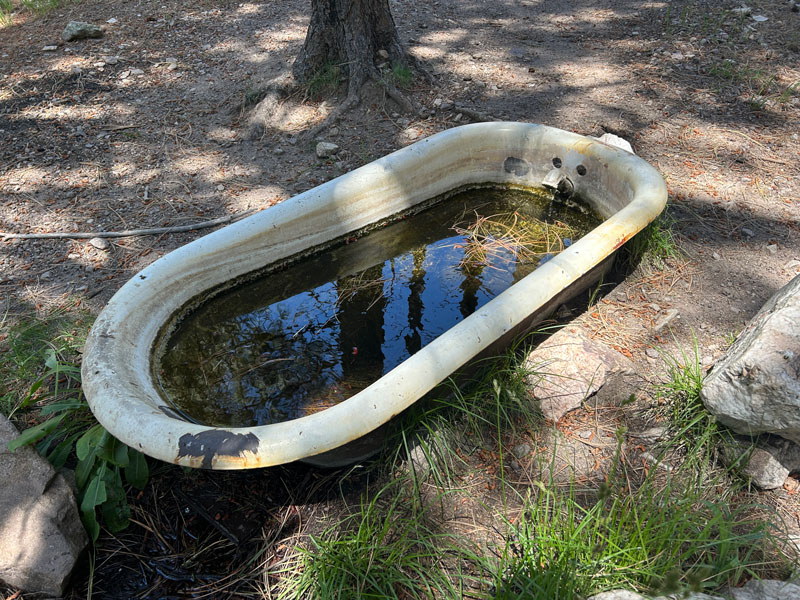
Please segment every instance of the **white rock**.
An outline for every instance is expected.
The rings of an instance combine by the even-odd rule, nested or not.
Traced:
[[[766,432],[777,434],[800,444],[800,326],[800,276],[796,276],[792,281],[770,298],[708,375],[703,384],[701,395],[706,406],[722,423],[740,433],[755,435]]]
[[[106,23],[110,24],[114,24],[118,23],[118,19],[117,19],[113,17],[106,21]]]
[[[751,18],[753,21],[760,22],[764,22],[768,20],[768,17],[761,15],[752,15]]]
[[[50,464],[30,447],[22,447],[12,453],[7,449],[8,443],[18,436],[16,429],[4,416],[0,415],[0,525],[0,580],[28,592],[60,597],[64,592],[73,568],[88,540],[80,519],[72,489],[62,475],[56,473]]]
[[[611,133],[605,133],[597,139],[609,145],[617,147],[622,149],[630,153],[634,153],[632,146],[628,141],[621,137]]]
[[[58,47],[59,46],[53,45],[46,45],[41,49],[45,52],[53,52],[57,51]]]
[[[732,600],[787,600],[800,598],[800,587],[797,583],[772,580],[750,580],[743,586],[739,588],[731,588],[728,593],[730,594]]]
[[[316,156],[323,159],[328,158],[338,153],[340,149],[339,145],[329,142],[319,142],[316,146]]]
[[[105,250],[109,248],[109,243],[103,238],[95,237],[90,239],[88,243],[95,248],[101,250]]]

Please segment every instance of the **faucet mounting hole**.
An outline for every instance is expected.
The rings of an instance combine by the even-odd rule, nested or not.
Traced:
[[[583,176],[586,174],[587,170],[585,166],[581,164],[576,167],[576,172],[577,170],[578,175]]]
[[[561,168],[562,164],[562,160],[558,157],[555,157],[552,159],[552,163],[555,168]]]

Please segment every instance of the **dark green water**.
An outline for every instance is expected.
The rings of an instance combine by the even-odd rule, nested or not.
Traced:
[[[292,419],[323,409],[354,395],[529,273],[540,264],[598,224],[599,220],[563,206],[542,190],[482,189],[464,191],[418,214],[400,220],[351,242],[323,251],[284,269],[216,295],[182,318],[167,339],[161,341],[156,374],[168,403],[193,421],[215,426],[248,426]]]

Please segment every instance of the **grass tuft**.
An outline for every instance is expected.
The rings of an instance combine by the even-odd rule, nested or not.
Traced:
[[[669,260],[681,260],[684,256],[679,247],[674,230],[675,223],[667,208],[652,222],[638,234],[626,245],[628,255],[627,262],[633,266],[640,264],[646,269],[664,270]]]
[[[463,584],[460,577],[445,567],[444,563],[454,553],[461,553],[451,535],[437,531],[428,524],[424,511],[407,490],[401,478],[389,482],[368,500],[363,500],[356,511],[327,528],[321,535],[312,537],[307,548],[301,549],[297,564],[291,569],[295,577],[286,578],[278,598],[365,598],[398,599],[445,597],[461,597]]]

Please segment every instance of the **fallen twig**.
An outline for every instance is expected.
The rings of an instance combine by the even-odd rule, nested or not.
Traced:
[[[198,230],[215,226],[239,220],[255,212],[255,208],[250,210],[204,222],[179,226],[130,230],[115,232],[58,232],[36,233],[16,233],[0,232],[0,236],[3,241],[10,239],[81,239],[104,238],[116,238],[174,233]]]

